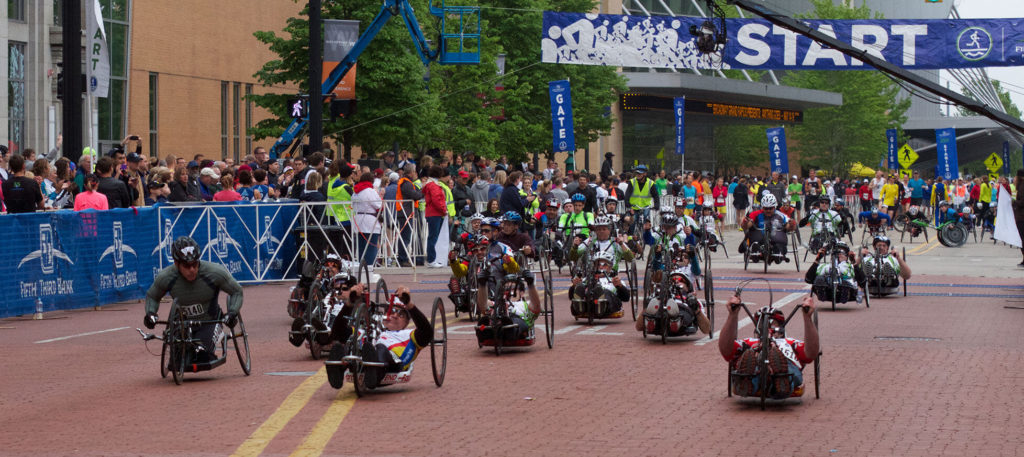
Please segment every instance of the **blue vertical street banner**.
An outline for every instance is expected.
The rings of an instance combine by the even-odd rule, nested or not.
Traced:
[[[956,133],[954,128],[948,128],[944,129],[936,129],[937,155],[937,174],[947,180],[959,178],[957,153],[956,144]]]
[[[675,126],[675,153],[678,155],[684,155],[685,149],[685,131],[684,127],[685,103],[685,97],[676,97],[674,100]]]
[[[769,143],[769,148],[770,168],[772,172],[778,172],[784,175],[788,175],[789,171],[787,150],[784,127],[768,128],[766,132]]]
[[[1008,141],[1004,141],[1003,146],[1002,152],[1003,168],[1003,175],[1009,177],[1010,175],[1010,147]]]
[[[897,129],[888,129],[886,131],[888,162],[888,169],[893,170],[899,169],[897,157]]]
[[[552,117],[553,131],[553,152],[564,152],[575,151],[572,110],[570,90],[570,83],[566,80],[549,82],[549,91]]]

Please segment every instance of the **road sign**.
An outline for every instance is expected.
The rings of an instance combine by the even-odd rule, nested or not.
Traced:
[[[909,169],[912,164],[918,160],[919,156],[909,145],[910,144],[905,144],[898,152],[898,161],[901,167],[905,169]]]
[[[303,98],[289,98],[286,103],[286,108],[289,114],[292,119],[303,119],[308,117],[308,106],[306,102]]]
[[[904,177],[908,178],[912,177],[912,170],[905,168],[901,168],[898,173],[901,178]]]
[[[998,171],[990,171],[989,175],[990,181],[998,181],[1000,175]]]
[[[993,152],[989,157],[985,159],[985,165],[988,170],[992,172],[998,172],[1002,167],[1003,161],[999,154]]]

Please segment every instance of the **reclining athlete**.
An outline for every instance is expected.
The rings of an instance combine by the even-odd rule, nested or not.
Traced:
[[[489,312],[495,301],[488,300],[488,288],[483,284],[491,284],[496,292],[500,289],[501,281],[505,281],[510,275],[521,275],[526,283],[529,300],[522,298],[508,303],[508,318],[501,325],[517,324],[513,327],[505,330],[502,340],[519,340],[525,338],[532,333],[536,317],[541,313],[541,302],[532,273],[525,271],[520,272],[520,267],[513,257],[514,253],[510,247],[501,243],[492,243],[488,257],[489,266],[483,267],[479,275],[478,304],[486,304],[485,309],[480,310],[481,317],[475,329],[478,342],[482,344],[485,340],[494,339],[493,329],[486,327],[490,320]]]
[[[178,310],[182,311],[187,320],[220,320],[229,327],[235,327],[243,301],[243,291],[241,286],[224,267],[216,263],[200,261],[201,250],[195,240],[187,236],[176,238],[172,245],[172,255],[174,263],[159,272],[146,295],[146,313],[143,324],[149,329],[153,329],[158,321],[158,312],[160,301],[168,292],[172,296],[171,317]],[[220,322],[203,324],[194,334],[201,342],[202,349],[196,356],[195,363],[206,363],[217,359],[215,352],[216,348],[215,335],[220,333]],[[218,303],[218,297],[221,290],[228,294],[227,305],[229,311],[224,316]]]
[[[599,250],[593,257],[594,267],[593,277],[587,279],[597,282],[596,289],[599,296],[589,298],[600,302],[606,306],[597,306],[596,317],[616,313],[622,310],[622,302],[630,300],[630,290],[622,281],[615,266],[618,262],[614,253],[608,250]],[[580,316],[584,314],[583,301],[588,299],[586,287],[583,283],[583,278],[579,276],[573,276],[568,293],[572,301],[571,306],[571,312],[573,316]]]
[[[911,274],[910,268],[895,250],[890,251],[891,241],[887,236],[876,236],[872,241],[872,246],[876,252],[872,252],[865,247],[861,253],[862,258],[861,265],[865,277],[869,280],[874,279],[875,266],[880,264],[882,269],[881,275],[883,283],[876,286],[887,288],[893,288],[899,286],[899,277],[909,281]]]
[[[802,303],[804,335],[805,341],[785,337],[785,316],[781,310],[771,309],[770,335],[772,346],[769,352],[769,368],[772,374],[787,373],[792,376],[773,378],[779,380],[771,388],[771,396],[777,398],[802,395],[803,391],[802,367],[815,360],[819,351],[818,332],[812,320],[813,311],[816,306],[814,298],[809,294]],[[756,376],[758,369],[756,353],[761,341],[756,337],[737,340],[737,325],[741,299],[735,295],[728,300],[729,314],[720,332],[719,349],[721,354],[726,361],[735,364],[736,371],[743,375],[743,381],[733,385],[734,393],[740,396],[750,396],[759,395],[761,387]],[[756,322],[768,308],[764,307],[754,315]]]
[[[859,285],[863,285],[865,280],[856,257],[851,255],[850,248],[846,242],[841,240],[836,242],[833,248],[837,256],[837,276],[838,280],[837,301],[845,303],[854,297],[859,304],[863,298],[859,295]],[[822,260],[827,253],[826,249],[822,247],[805,275],[805,282],[812,285],[819,299],[825,300],[824,296],[830,296],[831,289],[834,285],[829,283],[829,276],[831,268],[831,263],[821,264]]]
[[[363,346],[361,356],[364,362],[387,362],[387,367],[363,366],[364,384],[369,389],[376,388],[381,380],[389,373],[395,373],[409,370],[413,362],[423,348],[432,342],[433,330],[429,320],[413,303],[408,287],[400,286],[391,300],[392,311],[385,315],[383,321],[384,330],[377,339]],[[331,339],[342,344],[335,344],[328,357],[328,361],[341,361],[347,351],[347,343],[353,331],[353,326],[338,321],[332,328]],[[338,315],[348,317],[356,310],[354,305],[365,302],[365,284],[357,284],[349,290],[349,298]],[[342,387],[347,364],[326,366],[326,371],[330,385],[338,390]],[[407,329],[410,319],[415,325],[414,329]]]

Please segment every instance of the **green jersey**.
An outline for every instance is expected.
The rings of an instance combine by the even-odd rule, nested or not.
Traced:
[[[229,295],[227,302],[228,311],[238,313],[244,301],[242,287],[222,265],[201,260],[196,281],[187,281],[180,273],[176,265],[172,264],[159,272],[146,296],[146,313],[158,313],[160,300],[169,292],[172,298],[172,311],[181,306],[189,318],[203,317],[211,319],[219,319],[220,315],[213,315],[210,311],[218,308],[217,300],[221,290]]]
[[[798,182],[794,182],[789,185],[787,190],[790,197],[791,202],[797,203],[799,200],[803,190],[803,185]]]

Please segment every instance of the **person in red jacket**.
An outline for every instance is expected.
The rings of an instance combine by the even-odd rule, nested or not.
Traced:
[[[862,184],[858,190],[858,195],[860,200],[861,206],[861,211],[870,211],[872,207],[872,199],[873,195],[868,179],[864,179]]]
[[[440,166],[432,166],[427,171],[428,181],[423,187],[423,193],[426,206],[425,215],[428,229],[427,244],[427,258],[428,266],[435,268],[443,267],[444,263],[437,255],[435,246],[447,213],[447,208],[445,194],[438,181],[442,174]]]

